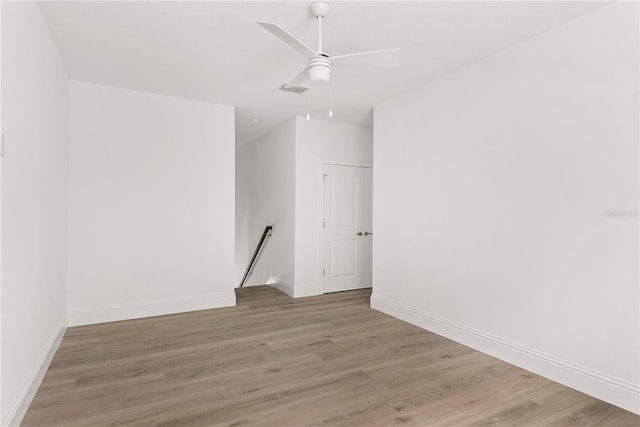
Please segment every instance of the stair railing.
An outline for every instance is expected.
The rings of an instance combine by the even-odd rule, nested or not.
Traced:
[[[259,242],[252,257],[240,284],[239,287],[243,287],[251,273],[254,266],[256,262],[258,256],[267,238],[271,236],[271,231],[273,227],[271,226],[266,226]]]

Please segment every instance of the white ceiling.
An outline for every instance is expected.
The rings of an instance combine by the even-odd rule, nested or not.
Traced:
[[[243,144],[290,117],[307,114],[307,94],[298,95],[278,90],[280,84],[290,80],[306,65],[306,59],[257,25],[257,21],[275,22],[315,49],[317,42],[317,29],[314,17],[308,13],[308,1],[268,2],[177,1],[173,2],[96,2],[40,2],[44,15],[71,79],[79,80],[207,101],[236,106],[236,126],[237,144]],[[438,77],[464,65],[564,23],[606,4],[599,2],[460,2],[394,1],[356,2],[334,1],[323,26],[323,49],[331,55],[400,47],[402,51],[400,66],[393,69],[334,65],[331,80],[334,120],[367,125],[372,124],[372,107],[382,100]],[[317,88],[308,91],[312,117],[327,119],[329,97],[327,87]],[[249,117],[262,118],[262,123],[250,123]]]

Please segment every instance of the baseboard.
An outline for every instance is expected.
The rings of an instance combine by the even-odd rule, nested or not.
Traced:
[[[317,285],[314,283],[303,285],[293,285],[286,282],[279,277],[273,274],[268,278],[267,284],[283,292],[292,297],[296,298],[312,296],[319,295]]]
[[[294,291],[293,286],[283,280],[277,276],[272,274],[267,281],[267,284],[271,286],[292,297],[294,296]]]
[[[23,419],[34,397],[58,348],[66,330],[66,317],[58,325],[47,342],[34,367],[15,400],[10,406],[1,424],[3,426],[19,426]]]
[[[640,414],[640,386],[610,376],[519,344],[448,320],[413,307],[398,303],[388,298],[376,295],[374,290],[371,300],[371,307],[377,310],[445,337],[567,386],[634,413]]]
[[[215,294],[190,297],[163,299],[116,305],[84,308],[69,310],[69,326],[75,326],[147,317],[223,307],[234,306],[236,302],[234,291]]]
[[[318,283],[309,283],[307,284],[295,284],[293,290],[293,294],[294,298],[314,296],[321,294],[318,289]]]

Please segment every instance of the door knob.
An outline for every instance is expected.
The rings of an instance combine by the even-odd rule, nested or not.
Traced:
[[[366,231],[364,233],[365,236],[371,235],[374,233],[370,233]]]
[[[362,232],[358,232],[356,233],[358,236],[362,236],[364,234]]]

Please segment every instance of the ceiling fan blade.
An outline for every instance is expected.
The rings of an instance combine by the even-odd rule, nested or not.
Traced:
[[[332,64],[334,61],[343,64],[366,65],[386,67],[394,67],[398,65],[400,59],[401,49],[389,49],[384,50],[356,53],[329,57]]]
[[[286,87],[298,87],[303,85],[309,78],[308,69],[305,67],[291,82],[287,83]]]
[[[304,56],[308,59],[316,58],[318,55],[315,51],[305,44],[283,29],[277,25],[272,23],[258,22],[258,24],[288,45],[293,48]]]

